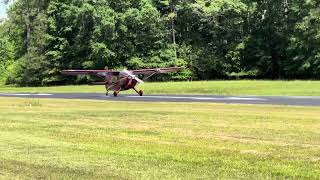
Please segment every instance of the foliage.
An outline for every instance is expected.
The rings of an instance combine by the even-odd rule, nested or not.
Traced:
[[[4,84],[6,79],[9,76],[10,72],[9,74],[10,65],[11,67],[14,62],[15,56],[15,46],[13,42],[7,37],[6,36],[6,32],[5,28],[7,27],[7,24],[2,24],[4,25],[0,26],[0,73],[1,71],[0,80],[0,84]]]
[[[25,85],[33,86],[62,84],[75,81],[61,76],[60,69],[111,69],[121,67],[131,69],[176,66],[186,66],[188,70],[179,74],[173,74],[161,76],[157,80],[178,79],[214,79],[239,77],[264,78],[273,79],[320,78],[320,22],[319,3],[315,0],[275,0],[271,1],[243,0],[129,0],[122,1],[102,0],[84,0],[80,1],[70,0],[17,0],[12,2],[8,14],[8,19],[0,25],[0,51],[1,55],[0,66],[3,72],[0,79],[10,84]]]

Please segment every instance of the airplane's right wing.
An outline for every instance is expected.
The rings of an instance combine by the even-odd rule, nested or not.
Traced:
[[[180,67],[172,67],[170,68],[165,68],[149,69],[133,70],[131,70],[132,74],[137,75],[143,74],[142,75],[159,74],[168,73],[181,71],[182,70],[186,68]]]

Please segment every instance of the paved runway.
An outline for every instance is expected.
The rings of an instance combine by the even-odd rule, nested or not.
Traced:
[[[135,95],[120,95],[117,97],[109,96],[105,96],[105,94],[95,93],[59,93],[41,94],[19,93],[0,93],[0,97],[10,97],[33,98],[43,98],[66,99],[85,99],[96,100],[119,101],[131,101],[154,102],[200,102],[223,103],[228,103],[251,104],[262,104],[285,105],[291,105],[314,106],[320,106],[320,96],[308,97],[310,96],[221,96],[199,95],[147,95],[142,97]]]

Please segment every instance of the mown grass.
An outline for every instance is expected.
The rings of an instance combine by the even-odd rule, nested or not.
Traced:
[[[320,179],[320,107],[293,107],[279,106],[190,103],[148,103],[65,100],[0,98],[0,179],[32,179],[36,178],[57,179],[193,179],[197,178],[214,179]]]
[[[151,83],[147,83],[140,85],[139,89],[140,88],[144,90],[146,94],[200,94],[223,95],[282,95],[305,96],[320,96],[320,81],[266,81],[244,80],[239,81],[206,81],[184,82],[173,82]],[[50,93],[77,92],[88,93],[92,92],[97,93],[101,93],[105,91],[104,86],[68,86],[50,87],[28,88],[21,88],[6,86],[0,86],[0,92],[4,93],[5,92],[9,93],[14,92],[37,93]],[[123,92],[126,93],[130,93],[134,94],[134,91]]]

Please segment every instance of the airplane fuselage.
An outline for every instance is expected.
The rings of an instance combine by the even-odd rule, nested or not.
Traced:
[[[136,88],[135,87],[138,83],[138,81],[133,78],[125,76],[118,75],[120,76],[114,76],[106,77],[106,86],[107,90],[116,91],[123,91],[128,90]]]

